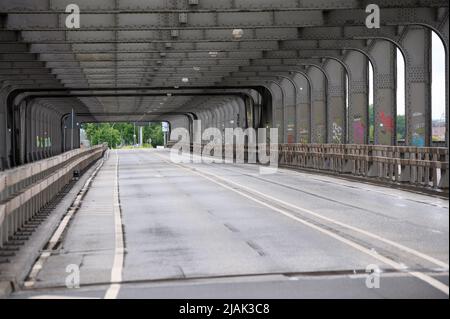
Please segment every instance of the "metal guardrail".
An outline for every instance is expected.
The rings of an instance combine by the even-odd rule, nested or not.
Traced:
[[[279,161],[280,165],[298,168],[307,168],[378,179],[387,182],[408,184],[417,187],[422,187],[438,189],[448,189],[449,180],[448,169],[449,156],[447,148],[370,145],[339,144],[280,144],[279,149]]]
[[[425,188],[437,190],[447,190],[449,186],[449,153],[447,148],[441,147],[384,146],[380,145],[338,144],[280,144],[274,147],[279,151],[279,165],[285,167],[311,169],[355,176],[391,183],[408,185],[418,188]],[[248,150],[245,146],[245,159],[248,158]],[[224,145],[223,150],[229,150],[230,145]],[[189,149],[193,152],[194,148],[192,144]],[[236,158],[236,149],[234,149],[234,158]]]
[[[55,196],[74,176],[74,172],[81,171],[94,161],[102,157],[107,145],[100,145],[88,148],[73,150],[53,157],[28,164],[6,171],[0,172],[0,247],[2,247],[14,233],[18,230]]]

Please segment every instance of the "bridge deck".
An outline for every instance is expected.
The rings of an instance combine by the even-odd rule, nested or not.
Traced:
[[[31,279],[33,288],[16,293],[13,297],[63,296],[104,297],[106,293],[114,297],[237,297],[282,297],[287,298],[310,297],[446,297],[441,288],[448,289],[449,235],[448,201],[423,195],[345,180],[280,169],[276,174],[261,175],[257,165],[193,164],[175,164],[169,161],[169,152],[164,150],[118,150],[110,153],[64,235],[60,246],[46,259],[36,277]],[[381,267],[380,289],[367,289],[364,276],[367,266],[372,264]],[[81,289],[66,289],[66,267],[72,263],[80,267]],[[110,282],[120,277],[123,283],[118,290],[111,289]],[[116,206],[114,193],[117,188],[121,214]],[[113,269],[114,262],[124,257],[123,265]],[[118,245],[123,235],[124,252]]]

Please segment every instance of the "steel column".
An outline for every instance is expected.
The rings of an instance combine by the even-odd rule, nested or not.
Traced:
[[[431,30],[427,28],[419,26],[408,26],[404,32],[400,44],[403,50],[405,57],[405,71],[406,79],[405,84],[406,94],[405,98],[406,112],[406,145],[421,146],[430,146],[431,142]]]
[[[312,92],[311,117],[311,126],[312,130],[311,135],[311,143],[326,143],[327,141],[327,80],[326,76],[322,70],[315,66],[311,66],[307,68],[307,73],[311,80]]]
[[[374,40],[371,45],[370,51],[370,55],[373,68],[373,89],[374,103],[373,107],[374,117],[374,144],[379,145],[396,145],[396,46],[390,42],[383,40]]]
[[[346,89],[346,72],[342,64],[335,60],[331,59],[327,59],[324,65],[324,69],[327,74],[328,82],[328,98],[327,112],[328,142],[336,144],[346,144]]]

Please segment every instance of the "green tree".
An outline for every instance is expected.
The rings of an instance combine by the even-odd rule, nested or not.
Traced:
[[[164,141],[164,135],[163,135],[161,123],[150,123],[149,125],[144,127],[144,141],[147,142],[150,138],[151,140],[151,144],[154,148],[155,147],[159,145],[163,145]]]
[[[406,137],[406,120],[405,115],[398,115],[397,118],[396,122],[397,136],[397,140],[404,140]]]
[[[89,123],[89,124],[84,125],[86,132],[87,137],[89,140],[91,145],[96,145],[104,143],[107,143],[110,148],[116,148],[120,144],[121,140],[120,136],[120,132],[116,129],[109,123],[93,124]]]
[[[95,145],[107,142],[110,147],[115,148],[120,145],[132,145],[136,142],[138,142],[139,134],[139,124],[135,127],[134,123],[107,123],[95,124],[90,123],[82,125],[85,130],[87,137],[92,145]],[[159,145],[163,145],[164,140],[161,123],[150,123],[150,124],[143,126],[143,132],[144,144],[151,139],[151,144],[154,148]]]
[[[122,144],[127,145],[131,145],[135,142],[134,133],[135,135],[134,128],[134,124],[132,123],[116,123],[114,127],[116,129],[119,131],[121,138]],[[137,134],[137,129],[136,131],[136,136]]]

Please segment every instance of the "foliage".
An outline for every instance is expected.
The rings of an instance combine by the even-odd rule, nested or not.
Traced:
[[[103,143],[107,143],[110,147],[115,148],[119,146],[134,145],[138,143],[139,135],[139,126],[132,123],[90,123],[82,125],[86,132],[87,137],[92,145]],[[143,125],[143,131],[144,145],[148,145],[151,139],[151,146],[163,145],[164,139],[161,124],[159,123],[152,123]]]
[[[96,145],[104,143],[107,143],[109,147],[115,148],[121,141],[119,132],[115,129],[108,123],[102,123],[100,124],[85,124],[84,127],[87,137],[89,140],[91,145]]]
[[[164,143],[164,135],[162,131],[162,128],[161,124],[152,123],[149,125],[144,127],[144,142],[147,143],[151,140],[151,145],[154,147],[165,144]]]

